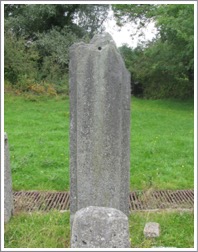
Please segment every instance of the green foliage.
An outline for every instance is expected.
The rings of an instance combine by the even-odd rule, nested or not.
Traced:
[[[126,23],[128,22],[132,22],[139,25],[141,27],[145,26],[153,17],[155,14],[158,7],[158,5],[154,4],[114,4],[116,5],[112,5],[112,6],[117,22],[118,25],[121,26]]]
[[[75,34],[67,27],[64,27],[61,31],[57,28],[52,28],[49,32],[38,34],[38,38],[36,44],[39,55],[41,59],[39,63],[40,75],[40,79],[44,79],[47,81],[52,82],[57,84],[64,78],[66,79],[65,75],[68,71],[69,57],[69,48],[71,45],[79,40]]]
[[[139,28],[146,25],[150,20],[154,20],[158,30],[158,35],[155,40],[135,49],[126,48],[126,46],[122,47],[121,51],[124,56],[126,64],[131,73],[132,73],[133,81],[142,85],[144,92],[144,97],[149,98],[167,98],[171,97],[176,98],[186,98],[193,97],[194,89],[194,19],[194,5],[190,4],[164,4],[160,5],[129,5],[114,5],[115,12],[119,22],[123,22],[122,19],[133,21],[141,21]]]
[[[170,61],[172,68],[175,64],[173,71],[183,72],[186,76],[190,78],[189,74],[194,71],[194,10],[194,5],[184,5],[182,4],[178,5],[172,4],[174,5],[169,5],[165,7],[160,5],[157,21],[157,25],[159,28],[162,43],[167,43],[168,47],[168,50],[172,52],[168,59]],[[173,59],[171,60],[171,55]]]
[[[125,62],[125,64],[128,70],[130,71],[131,75],[131,93],[137,97],[142,97],[143,93],[143,89],[141,84],[140,83],[140,79],[138,75],[138,73],[142,73],[141,69],[139,69],[140,64],[139,61],[142,53],[142,49],[138,47],[134,49],[130,48],[126,45],[123,45],[123,46],[119,48],[119,50]]]
[[[30,38],[35,38],[37,33],[41,33],[49,31],[54,27],[58,27],[62,30],[65,26],[69,26],[76,35],[76,36],[81,37],[85,35],[88,31],[92,37],[93,33],[102,28],[102,25],[108,14],[109,5],[105,4],[53,4],[9,4],[5,6],[5,18],[11,20],[13,31],[19,36],[24,35],[24,34]]]
[[[79,5],[79,10],[77,14],[77,24],[82,28],[89,32],[89,38],[93,37],[93,36],[96,32],[102,32],[104,29],[103,24],[107,17],[109,9],[109,5],[107,4],[83,4]]]
[[[18,84],[21,88],[25,88],[28,86],[28,82],[37,77],[37,61],[39,58],[38,52],[36,49],[34,44],[27,44],[24,38],[23,37],[17,38],[10,30],[6,30],[5,34],[4,57],[4,69],[5,79],[7,80],[14,85]]]
[[[69,59],[68,52],[71,45],[79,40],[88,42],[94,33],[103,29],[102,25],[108,14],[109,5],[102,5],[58,4],[7,4],[5,7],[5,80],[11,82],[9,83],[23,91],[27,91],[29,86],[36,83],[42,85],[43,81],[53,83],[57,89],[57,92],[64,92],[68,93],[68,63]]]

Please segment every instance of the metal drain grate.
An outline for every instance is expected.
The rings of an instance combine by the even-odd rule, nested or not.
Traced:
[[[52,192],[32,191],[19,191],[13,193],[14,197],[14,210],[15,212],[22,211],[48,211],[52,209],[61,210],[69,210],[69,192]]]
[[[135,211],[146,210],[167,209],[192,209],[194,206],[194,191],[192,190],[175,190],[177,191],[165,190],[151,191],[147,190],[149,191],[139,191],[131,192],[129,198],[130,210],[137,210]]]
[[[193,190],[179,190],[175,191],[167,190],[152,191],[148,190],[149,191],[134,191],[129,194],[129,207],[130,211],[144,211],[149,210],[172,209],[193,209],[194,205],[194,194]],[[48,211],[54,209],[61,211],[69,210],[69,192],[53,192],[31,191],[19,191],[13,193],[14,197],[14,212],[25,211]]]

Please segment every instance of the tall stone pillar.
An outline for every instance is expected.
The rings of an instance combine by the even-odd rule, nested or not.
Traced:
[[[69,68],[70,76],[70,202],[71,222],[76,211],[87,206],[95,206],[116,208],[128,215],[129,207],[128,199],[129,193],[130,146],[130,74],[126,69],[122,58],[117,49],[112,37],[107,33],[100,35],[96,35],[89,44],[81,43],[74,44],[70,49],[70,64]]]
[[[12,181],[10,163],[10,159],[8,142],[8,138],[6,133],[4,133],[4,221],[5,223],[8,222],[13,212],[13,198],[12,185]]]

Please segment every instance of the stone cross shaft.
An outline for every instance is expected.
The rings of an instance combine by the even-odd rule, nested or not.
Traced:
[[[89,44],[82,43],[77,43],[71,46],[70,51],[70,64],[69,68],[70,78],[70,203],[71,223],[75,214],[79,209],[91,206],[109,207],[117,209],[128,215],[129,207],[128,199],[129,191],[130,146],[130,74],[126,69],[122,58],[111,36],[107,33],[100,35],[95,35]]]

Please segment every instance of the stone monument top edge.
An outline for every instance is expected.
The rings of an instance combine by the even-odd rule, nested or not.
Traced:
[[[4,140],[7,140],[8,138],[7,134],[8,133],[4,132]]]
[[[70,48],[70,50],[76,49],[78,47],[85,47],[90,46],[88,47],[92,46],[97,47],[97,49],[101,48],[107,45],[112,45],[117,48],[116,44],[112,37],[109,33],[105,32],[103,33],[97,34],[96,33],[90,41],[89,43],[85,43],[81,41],[82,42],[74,43]]]
[[[114,44],[116,47],[116,45],[112,37],[109,33],[105,32],[104,33],[93,35],[95,36],[91,39],[90,44],[94,44],[98,46],[104,46],[108,44]]]

